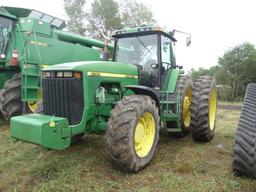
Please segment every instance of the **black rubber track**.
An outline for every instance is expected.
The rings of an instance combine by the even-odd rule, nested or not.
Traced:
[[[11,117],[19,115],[21,115],[23,110],[23,105],[21,99],[21,74],[19,73],[17,73],[13,75],[13,77],[5,82],[3,89],[1,89],[0,94],[0,111],[2,116],[8,121],[9,121]]]
[[[184,97],[186,92],[189,88],[193,89],[193,82],[190,76],[186,75],[179,77],[176,87],[175,95],[176,94],[177,96],[180,92],[181,96],[181,115],[182,113],[182,108],[183,110],[182,104],[183,106]],[[190,127],[186,127],[183,122],[183,118],[181,121],[181,132],[169,132],[169,135],[179,138],[181,138],[187,135],[190,131]]]
[[[248,85],[243,104],[236,132],[235,138],[233,158],[233,171],[238,175],[242,175],[254,178],[256,178],[256,83],[252,83]]]
[[[109,160],[114,167],[121,170],[125,172],[132,172],[136,173],[147,165],[152,159],[155,152],[157,143],[159,138],[159,128],[160,130],[159,121],[159,114],[155,102],[151,97],[142,95],[134,95],[130,96],[127,96],[117,103],[115,107],[112,111],[111,117],[108,122],[108,127],[106,133],[107,146],[106,147],[106,152]],[[135,150],[134,143],[134,134],[138,119],[146,112],[150,112],[154,118],[156,127],[155,134],[154,142],[150,152],[149,151],[148,155],[142,158],[137,155]]]
[[[209,123],[209,108],[210,94],[212,89],[216,89],[215,84],[215,82],[212,77],[208,76],[201,76],[196,80],[194,81],[194,85],[192,95],[192,102],[190,107],[191,113],[191,126],[190,126],[193,139],[197,141],[206,142],[210,141],[214,137],[215,125],[212,131],[210,128]]]

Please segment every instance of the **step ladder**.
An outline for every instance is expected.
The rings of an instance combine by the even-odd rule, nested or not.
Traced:
[[[22,97],[23,101],[27,102],[32,101],[37,101],[38,99],[39,87],[40,81],[39,83],[40,78],[39,65],[35,64],[24,64],[23,67],[24,65],[22,72]]]
[[[162,120],[164,121],[166,129],[169,132],[176,132],[181,131],[180,126],[181,119],[180,114],[180,98],[178,97],[173,93],[169,93],[166,91],[160,91],[160,96],[161,114]],[[177,125],[174,127],[168,127],[168,122],[177,122]]]

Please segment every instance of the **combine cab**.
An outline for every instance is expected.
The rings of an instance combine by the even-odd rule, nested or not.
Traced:
[[[34,10],[10,7],[0,7],[0,111],[3,117],[8,120],[13,116],[20,115],[24,112],[34,112],[37,108],[37,101],[41,99],[41,69],[48,66],[65,62],[82,61],[101,61],[101,49],[105,47],[103,42],[76,35],[63,31],[66,25],[64,21],[55,17]],[[110,49],[114,47],[109,46]]]
[[[158,141],[160,128],[164,129],[171,135],[181,137],[185,136],[191,131],[193,138],[197,141],[208,142],[214,137],[216,109],[216,91],[215,84],[212,78],[207,76],[200,77],[194,83],[189,76],[185,75],[181,66],[176,65],[173,49],[173,45],[176,40],[173,33],[154,26],[148,26],[117,31],[114,35],[115,43],[113,62],[99,61],[88,61],[60,64],[43,69],[42,83],[43,87],[43,114],[33,114],[11,118],[11,136],[15,138],[40,145],[44,147],[59,150],[69,147],[73,141],[85,134],[106,132],[106,149],[108,158],[114,167],[129,172],[137,172],[148,164],[153,157]],[[188,45],[191,39],[188,38]]]

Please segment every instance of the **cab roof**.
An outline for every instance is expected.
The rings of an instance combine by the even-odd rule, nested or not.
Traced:
[[[171,32],[169,32],[158,26],[140,26],[142,27],[130,28],[124,29],[115,31],[112,36],[112,37],[117,38],[128,37],[137,35],[150,34],[155,34],[159,33],[164,35],[168,37],[174,42],[178,41],[173,37],[173,33]]]

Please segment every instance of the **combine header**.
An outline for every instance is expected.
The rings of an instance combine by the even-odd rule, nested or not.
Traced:
[[[36,110],[38,101],[41,99],[41,69],[48,66],[65,62],[82,61],[101,61],[101,49],[104,48],[104,43],[100,41],[73,34],[63,31],[66,25],[64,21],[55,17],[34,10],[21,8],[7,7],[0,7],[0,111],[3,117],[8,120],[13,116],[20,115],[24,112],[32,112]],[[113,45],[108,47],[113,50]]]

